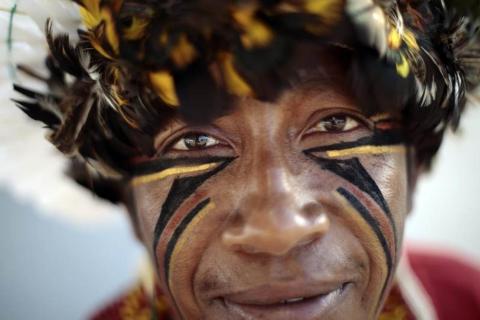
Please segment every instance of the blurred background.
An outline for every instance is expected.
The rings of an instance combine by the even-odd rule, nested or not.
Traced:
[[[61,178],[65,163],[44,140],[44,131],[27,120],[11,104],[11,80],[22,80],[12,67],[19,61],[41,65],[44,55],[44,39],[41,28],[47,16],[57,15],[58,28],[72,31],[69,7],[57,4],[67,2],[58,0],[56,7],[50,8],[41,0],[0,0],[0,320],[37,319],[60,320],[85,318],[135,281],[143,251],[134,238],[125,215],[122,211],[105,204],[99,206],[88,193],[74,192],[78,188],[67,180]],[[415,208],[411,215],[406,228],[406,240],[409,245],[447,250],[467,257],[474,261],[480,261],[480,201],[480,154],[478,150],[480,135],[480,106],[468,109],[458,134],[448,136],[438,156],[433,172],[421,178],[415,198]],[[29,10],[35,10],[37,20],[27,19],[24,14]],[[42,2],[43,6],[31,6],[37,2]]]

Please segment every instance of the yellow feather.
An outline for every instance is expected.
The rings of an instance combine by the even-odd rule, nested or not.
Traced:
[[[83,6],[80,6],[80,13],[82,20],[87,27],[88,29],[92,29],[96,27],[101,22],[100,5],[100,0],[83,0],[82,3]]]
[[[403,78],[407,78],[410,72],[410,67],[408,62],[404,55],[401,55],[401,62],[396,65],[396,69],[398,74]]]
[[[105,31],[107,39],[108,42],[116,54],[119,50],[119,40],[114,21],[112,14],[112,12],[107,8],[103,8],[101,11],[101,17],[105,24]]]
[[[245,48],[250,49],[256,47],[265,47],[271,42],[273,38],[273,34],[269,27],[268,27],[263,23],[259,21],[254,17],[256,10],[256,6],[252,5],[240,8],[234,11],[232,15],[236,22],[244,28],[244,32],[241,36],[241,41]]]
[[[100,14],[100,4],[101,0],[83,0],[81,1],[84,7],[95,16],[99,16]]]
[[[337,22],[340,20],[342,12],[344,11],[344,0],[304,0],[304,9],[309,13],[314,14],[319,16],[328,24],[332,24]]]
[[[255,4],[251,3],[250,4],[235,8],[232,12],[232,16],[236,22],[243,26],[245,26],[249,24],[253,18],[254,15],[258,7]]]
[[[120,107],[124,106],[128,104],[128,100],[127,100],[121,95],[119,91],[119,87],[115,85],[112,85],[111,88],[111,93],[112,97],[115,101],[118,107]]]
[[[393,49],[394,50],[398,50],[400,47],[402,43],[402,38],[400,34],[396,28],[392,28],[388,36],[388,42],[389,48]]]
[[[414,34],[410,31],[408,30],[404,33],[403,38],[403,39],[409,48],[419,51],[420,49],[417,41]]]
[[[113,60],[113,58],[97,41],[97,40],[91,37],[90,38],[90,42],[93,48],[103,56],[111,60]]]
[[[137,40],[143,37],[145,30],[149,23],[148,19],[139,18],[137,17],[133,17],[131,26],[123,30],[123,35],[125,39],[130,40]]]
[[[169,37],[168,33],[164,31],[164,32],[161,33],[159,38],[160,44],[164,46],[168,44],[169,38]]]
[[[197,56],[197,52],[195,48],[189,41],[186,35],[182,34],[179,38],[176,46],[172,49],[171,54],[171,58],[178,67],[182,68],[186,66],[192,62],[195,58]]]
[[[233,58],[232,54],[228,53],[224,53],[220,55],[220,58],[223,75],[227,89],[230,93],[239,96],[253,96],[253,91],[250,87],[242,78],[235,69],[234,64]]]
[[[296,13],[299,11],[297,7],[292,4],[288,3],[280,3],[275,8],[277,12],[286,13]]]
[[[149,79],[155,91],[164,102],[168,105],[178,107],[179,105],[179,101],[177,96],[175,87],[174,80],[171,74],[166,71],[159,71],[157,72],[153,72],[149,74]]]
[[[94,28],[100,23],[100,19],[92,14],[86,9],[84,7],[80,7],[79,12],[80,10],[80,15],[82,19],[83,22],[88,29],[92,29]]]
[[[331,30],[331,26],[337,23],[342,19],[342,15],[344,11],[344,0],[304,0],[304,4],[303,9],[307,12],[311,14],[317,15],[320,19],[321,23],[312,23],[305,25],[305,30],[315,35],[321,35]]]
[[[267,26],[260,22],[254,21],[249,26],[245,31],[247,31],[241,37],[241,41],[245,48],[249,49],[257,47],[264,47],[271,43],[273,38],[273,34]]]
[[[119,112],[122,117],[127,123],[128,124],[133,128],[139,129],[139,125],[125,113],[122,107],[119,107],[117,111]]]

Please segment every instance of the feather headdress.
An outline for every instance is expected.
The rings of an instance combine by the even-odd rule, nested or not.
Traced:
[[[17,85],[15,89],[29,99],[18,102],[19,107],[32,118],[44,122],[50,130],[49,140],[60,150],[110,178],[128,177],[131,157],[153,154],[152,139],[164,119],[177,112],[194,121],[201,121],[221,112],[229,99],[236,96],[248,96],[260,99],[272,99],[272,92],[264,87],[264,78],[276,79],[280,86],[284,75],[279,71],[289,60],[296,43],[303,41],[341,48],[350,52],[352,59],[348,77],[353,92],[364,105],[367,112],[395,110],[403,112],[411,143],[416,147],[418,164],[427,165],[438,148],[448,124],[457,125],[466,100],[464,95],[480,83],[480,46],[478,25],[474,20],[447,9],[443,0],[275,0],[224,1],[208,0],[185,1],[87,0],[76,0],[84,26],[78,32],[79,41],[72,45],[67,34],[53,35],[51,21],[46,24],[47,42],[51,51],[46,64],[50,72],[49,78],[33,75],[49,84],[49,92],[45,94]]]
[[[65,170],[70,166],[70,161],[59,153],[44,137],[45,130],[35,125],[14,107],[10,99],[15,96],[11,82],[16,81],[42,92],[46,90],[44,83],[39,82],[15,68],[17,64],[27,65],[46,77],[48,74],[43,66],[48,50],[42,30],[48,16],[56,20],[55,29],[64,32],[70,32],[73,38],[81,22],[78,10],[69,0],[54,1],[26,0],[12,1],[0,1],[0,30],[4,31],[0,36],[0,118],[0,158],[2,162],[0,169],[0,185],[3,192],[8,191],[23,201],[30,202],[41,212],[64,221],[78,224],[105,223],[119,220],[119,208],[105,201],[101,201],[72,180],[65,177]]]

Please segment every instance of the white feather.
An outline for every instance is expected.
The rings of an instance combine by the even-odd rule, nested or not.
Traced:
[[[0,186],[7,189],[24,201],[29,201],[40,207],[44,213],[70,222],[84,224],[114,222],[120,208],[100,200],[68,178],[63,173],[69,162],[44,138],[46,132],[40,124],[29,119],[9,100],[14,96],[12,88],[13,80],[24,85],[40,90],[45,90],[42,84],[31,81],[20,73],[13,75],[9,69],[11,65],[22,63],[40,72],[46,72],[43,63],[47,53],[45,41],[41,26],[45,20],[48,13],[61,21],[61,29],[76,25],[63,1],[46,1],[20,0],[17,13],[13,18],[11,51],[7,43],[9,36],[5,31],[0,34],[0,161]],[[15,1],[3,1],[0,5],[0,30],[9,30],[10,10]],[[35,22],[24,13],[35,11]]]
[[[38,26],[40,30],[44,30],[47,19],[49,18],[53,21],[57,31],[69,33],[73,40],[77,37],[76,30],[82,25],[77,6],[70,0],[17,0],[18,11],[32,18]]]
[[[347,0],[346,6],[346,10],[351,20],[356,25],[358,36],[364,41],[365,45],[376,48],[381,56],[384,56],[387,50],[387,20],[384,12],[379,6],[375,4],[373,0]]]

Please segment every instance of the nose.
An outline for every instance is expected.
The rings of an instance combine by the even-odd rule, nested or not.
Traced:
[[[232,221],[223,232],[222,239],[224,245],[234,250],[238,250],[248,253],[261,253],[278,256],[285,255],[294,248],[307,244],[323,236],[328,230],[330,223],[329,219],[319,203],[306,196],[304,190],[295,186],[291,179],[283,170],[270,170],[264,177],[260,188],[253,190],[243,198]]]

